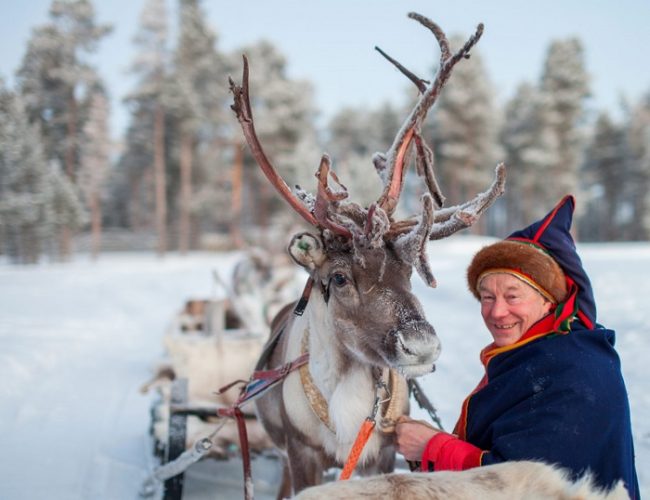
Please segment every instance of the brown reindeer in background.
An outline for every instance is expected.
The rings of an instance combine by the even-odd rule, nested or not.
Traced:
[[[492,187],[464,204],[442,209],[443,200],[433,172],[433,155],[420,133],[421,125],[456,63],[465,58],[482,34],[482,25],[457,53],[451,53],[445,33],[431,21],[412,12],[409,16],[432,31],[441,49],[440,67],[432,83],[420,79],[384,54],[404,74],[417,85],[421,95],[386,154],[375,154],[373,163],[385,186],[376,203],[365,208],[347,199],[347,191],[330,169],[330,158],[324,154],[317,172],[318,186],[316,197],[301,190],[295,195],[277,173],[264,152],[255,132],[248,88],[248,62],[244,56],[243,82],[240,87],[230,80],[234,109],[254,158],[274,186],[298,214],[317,229],[317,234],[301,233],[294,236],[288,249],[293,259],[309,273],[314,286],[303,316],[293,315],[289,307],[274,320],[282,331],[258,368],[276,367],[309,352],[309,363],[293,373],[256,401],[259,417],[277,447],[284,451],[285,481],[280,497],[320,483],[324,469],[343,465],[363,421],[370,416],[377,424],[360,456],[363,472],[392,472],[395,454],[391,432],[395,418],[409,410],[405,378],[415,377],[431,372],[441,349],[434,329],[426,320],[421,304],[411,291],[411,275],[414,267],[427,285],[436,286],[425,251],[429,240],[441,239],[473,224],[504,190],[505,168],[499,164]],[[422,213],[403,220],[393,219],[406,171],[413,153],[418,174],[423,178],[427,191],[422,197]]]

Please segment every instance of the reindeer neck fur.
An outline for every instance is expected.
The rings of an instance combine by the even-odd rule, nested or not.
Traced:
[[[375,381],[372,367],[362,364],[343,351],[341,345],[337,343],[334,328],[327,313],[327,306],[320,291],[314,290],[303,317],[296,319],[289,345],[288,353],[293,357],[300,355],[302,339],[305,334],[309,336],[308,347],[310,357],[308,368],[314,383],[327,402],[330,422],[335,432],[333,432],[318,419],[319,434],[326,451],[342,464],[345,460],[364,420],[372,411],[375,395]],[[377,456],[381,445],[382,436],[376,432],[367,444],[361,457],[362,463],[368,458]],[[310,423],[301,430],[307,433],[314,433],[314,413],[309,407]],[[301,399],[308,404],[302,388]],[[301,429],[300,422],[294,422]]]

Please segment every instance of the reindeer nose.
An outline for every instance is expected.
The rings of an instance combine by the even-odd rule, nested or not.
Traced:
[[[435,369],[434,363],[438,359],[441,349],[440,342],[433,327],[425,320],[409,322],[390,332],[388,341],[391,345],[394,356],[394,366],[406,376],[410,377],[422,375],[431,372]]]

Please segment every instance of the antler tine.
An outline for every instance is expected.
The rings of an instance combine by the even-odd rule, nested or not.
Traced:
[[[463,46],[460,50],[452,55],[447,38],[440,27],[425,17],[415,13],[409,13],[409,17],[415,20],[432,31],[438,42],[441,52],[441,62],[433,83],[426,87],[410,113],[385,157],[387,173],[384,189],[378,201],[379,206],[390,215],[394,212],[401,192],[407,154],[412,141],[419,136],[419,129],[429,110],[435,102],[442,88],[449,78],[453,68],[460,59],[469,57],[469,51],[479,40],[483,31],[483,25],[479,24],[475,32]],[[415,83],[415,80],[404,71],[402,66],[396,66]],[[437,202],[440,195],[438,190],[437,195],[432,192]],[[434,182],[428,182],[428,186],[433,186]],[[421,139],[416,139],[422,143]],[[431,169],[430,174],[434,174]],[[429,180],[433,180],[432,176]]]
[[[234,103],[230,106],[236,115],[252,154],[258,164],[271,183],[296,212],[312,225],[319,226],[318,221],[305,205],[294,195],[288,185],[279,175],[267,157],[256,134],[249,97],[249,69],[247,56],[243,55],[243,65],[242,86],[237,86],[231,78],[229,78],[230,90],[233,95]]]
[[[348,239],[353,237],[352,233],[346,228],[336,223],[329,218],[328,214],[328,210],[331,203],[340,201],[348,197],[347,189],[338,180],[337,176],[331,169],[331,162],[329,156],[325,154],[322,157],[316,176],[318,179],[318,188],[314,211],[315,218],[318,226],[331,231],[336,234]],[[329,177],[331,177],[341,189],[339,192],[334,192],[329,185]]]
[[[485,191],[477,195],[471,200],[460,205],[439,211],[435,214],[433,227],[429,236],[429,240],[437,240],[447,237],[460,230],[464,229],[473,225],[486,210],[491,206],[494,201],[504,193],[506,178],[506,169],[504,163],[499,163],[496,168],[494,180],[490,187]]]
[[[418,77],[413,73],[396,60],[390,56],[380,48],[375,45],[375,49],[386,59],[391,63],[403,74],[417,86],[421,94],[426,91],[427,86],[430,82],[426,80],[422,79]]]
[[[417,151],[416,163],[418,175],[424,177],[425,183],[429,192],[432,196],[437,209],[443,206],[445,199],[441,192],[433,170],[434,158],[433,152],[423,139],[420,134],[415,134],[414,138]]]
[[[410,12],[407,16],[412,19],[417,20],[421,24],[429,29],[434,35],[439,45],[441,52],[441,63],[451,57],[451,52],[449,43],[445,33],[435,22],[415,12]]]

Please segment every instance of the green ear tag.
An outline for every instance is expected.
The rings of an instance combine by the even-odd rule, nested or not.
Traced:
[[[298,248],[303,251],[305,252],[309,250],[310,250],[311,247],[310,247],[309,243],[308,243],[304,241],[300,241],[298,244]]]

